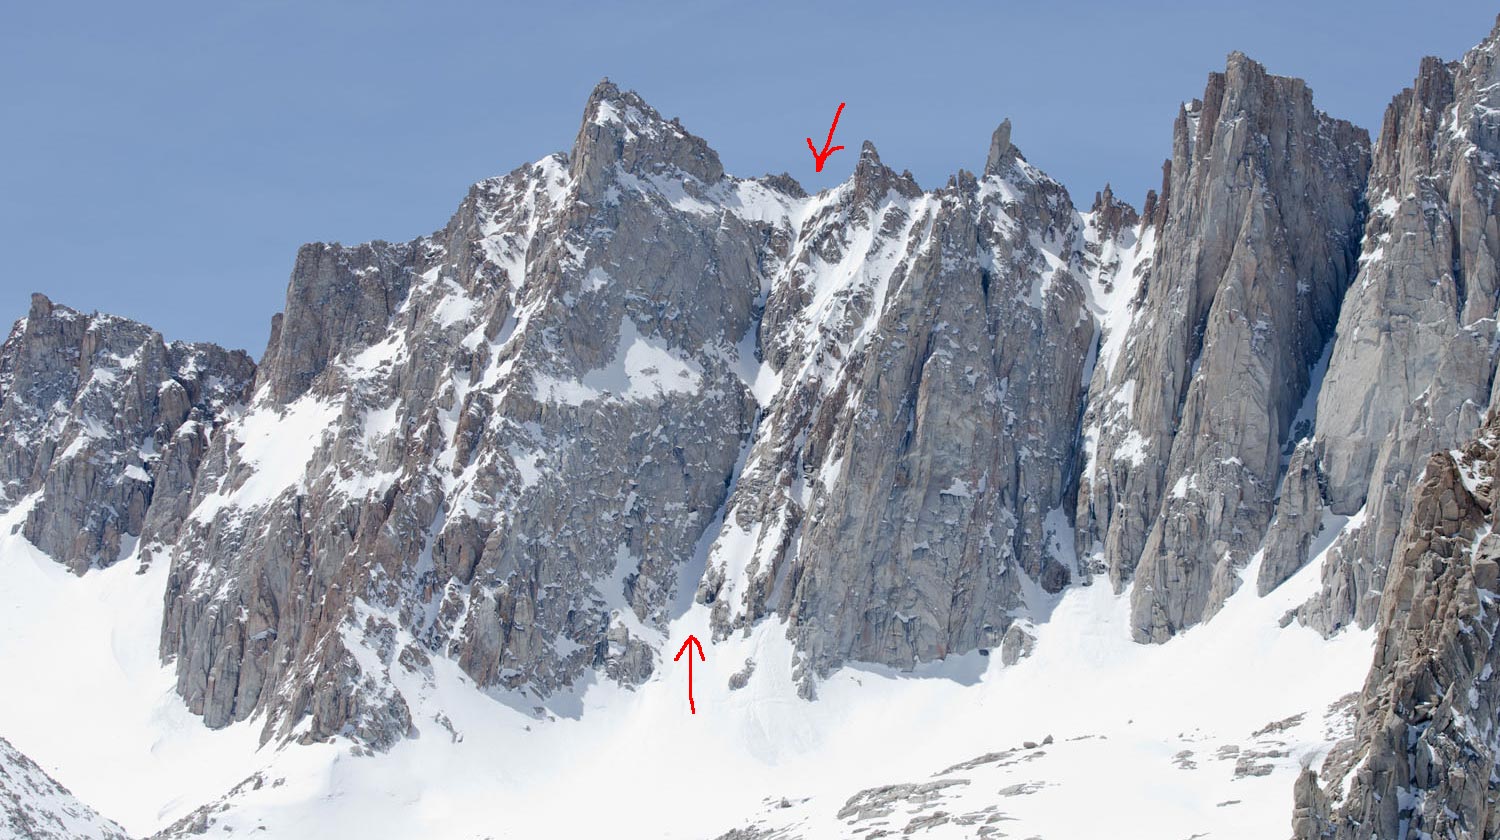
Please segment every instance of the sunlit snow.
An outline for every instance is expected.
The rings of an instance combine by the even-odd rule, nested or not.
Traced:
[[[101,813],[137,832],[150,832],[262,769],[267,784],[240,794],[215,827],[279,838],[612,836],[705,838],[751,821],[792,826],[809,837],[847,838],[852,824],[836,816],[850,796],[873,785],[927,781],[953,765],[1014,748],[1019,756],[945,774],[970,781],[946,788],[940,809],[955,813],[995,806],[1013,836],[1262,838],[1287,834],[1293,780],[1301,764],[1318,762],[1345,721],[1328,707],[1359,686],[1370,661],[1371,633],[1347,631],[1331,640],[1278,619],[1317,588],[1319,560],[1264,599],[1243,586],[1214,619],[1159,647],[1130,642],[1127,599],[1101,584],[1070,589],[1038,632],[1037,652],[1011,668],[974,653],[925,667],[920,678],[874,667],[848,666],[819,686],[819,700],[800,700],[792,679],[793,649],[775,619],[719,643],[706,643],[707,661],[695,666],[697,715],[688,715],[685,672],[670,657],[687,633],[710,641],[706,608],[694,605],[670,623],[652,679],[635,691],[595,681],[549,703],[556,714],[535,718],[529,697],[481,692],[447,659],[434,657],[432,677],[394,667],[391,675],[413,709],[420,733],[383,755],[357,757],[348,743],[257,749],[258,724],[207,731],[174,694],[172,670],[156,661],[165,561],[137,575],[133,559],[77,580],[12,534],[0,544],[0,670],[7,686],[26,686],[0,693],[0,732]],[[947,822],[915,836],[970,837],[972,828]],[[750,660],[757,663],[746,688],[731,692],[726,680]],[[897,832],[907,823],[901,807],[889,819]],[[1281,732],[1266,725],[1295,718]]]

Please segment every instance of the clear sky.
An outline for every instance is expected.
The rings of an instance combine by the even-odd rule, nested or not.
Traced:
[[[872,140],[889,166],[911,169],[924,186],[939,186],[958,168],[981,169],[993,126],[1009,115],[1015,142],[1031,161],[1066,184],[1085,208],[1106,180],[1134,204],[1159,180],[1178,103],[1201,94],[1206,76],[1237,48],[1279,73],[1308,79],[1318,107],[1376,131],[1389,98],[1412,81],[1421,55],[1457,58],[1491,29],[1497,8],[1475,0],[1284,0],[912,2],[731,2],[688,0],[672,3],[334,1],[141,2],[3,3],[0,25],[0,320],[23,316],[32,290],[82,310],[101,310],[144,320],[173,338],[207,339],[260,354],[300,242],[411,238],[442,227],[472,182],[569,147],[591,86],[606,75],[708,140],[735,175],[788,171],[813,191],[848,177],[862,139]],[[847,145],[816,176],[804,137],[823,138],[838,102],[847,102],[835,142]]]

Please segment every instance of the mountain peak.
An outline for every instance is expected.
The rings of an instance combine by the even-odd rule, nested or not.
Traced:
[[[986,175],[997,174],[1015,158],[1015,148],[1011,142],[1011,121],[1006,117],[993,132],[984,172]]]
[[[1500,14],[1497,14],[1495,22],[1489,34],[1480,42],[1479,47],[1482,48],[1488,47],[1500,42]]]
[[[1096,192],[1090,212],[1094,214],[1100,229],[1106,237],[1116,236],[1123,230],[1134,228],[1139,222],[1140,216],[1132,205],[1117,198],[1113,193],[1111,185],[1107,181],[1102,191]]]
[[[1238,50],[1233,50],[1226,56],[1226,68],[1256,68],[1264,72],[1264,66],[1252,59],[1245,52]]]
[[[875,146],[870,140],[864,140],[861,146],[860,155],[851,179],[853,184],[856,201],[863,203],[869,200],[877,200],[889,190],[893,189],[903,195],[910,197],[920,194],[920,189],[908,172],[900,175],[882,162]]]
[[[54,308],[53,302],[44,294],[35,291],[31,296],[30,312],[29,317],[33,319],[38,318],[45,317],[51,314]]]
[[[702,139],[687,132],[676,119],[667,120],[633,91],[623,91],[606,77],[594,87],[585,105],[582,122],[570,156],[570,170],[586,196],[602,187],[614,168],[640,175],[685,173],[707,183],[718,181],[725,175],[718,156]]]

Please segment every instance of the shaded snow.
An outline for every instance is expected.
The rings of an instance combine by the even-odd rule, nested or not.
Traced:
[[[1102,335],[1097,363],[1108,374],[1112,374],[1135,314],[1131,304],[1138,292],[1141,280],[1138,270],[1152,258],[1155,246],[1155,227],[1143,225],[1141,236],[1126,248],[1114,240],[1105,244],[1101,260],[1109,261],[1119,258],[1118,269],[1104,277],[1092,276],[1086,287],[1089,293],[1088,304],[1098,323]]]
[[[538,375],[534,383],[534,391],[538,399],[575,406],[609,397],[630,401],[652,399],[674,393],[695,393],[701,388],[703,368],[680,351],[669,348],[664,342],[641,335],[632,320],[627,317],[621,321],[618,347],[611,361],[603,367],[589,371],[581,379],[571,380]]]

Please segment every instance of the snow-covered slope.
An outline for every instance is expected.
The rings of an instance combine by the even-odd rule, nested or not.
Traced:
[[[707,838],[735,829],[787,828],[787,837],[844,837],[882,822],[899,833],[915,821],[913,836],[973,837],[986,822],[1016,836],[1261,838],[1287,830],[1291,784],[1305,764],[1318,765],[1332,741],[1348,733],[1352,711],[1344,696],[1357,688],[1370,660],[1371,633],[1348,632],[1332,640],[1278,619],[1318,585],[1314,566],[1264,600],[1245,586],[1214,621],[1165,646],[1139,646],[1129,639],[1128,600],[1103,585],[1070,589],[1038,632],[1036,654],[1011,667],[973,652],[909,674],[882,667],[845,667],[821,685],[817,702],[799,700],[785,625],[773,620],[706,647],[708,659],[695,667],[696,716],[687,714],[686,675],[680,666],[663,669],[633,691],[604,680],[578,692],[567,712],[540,720],[509,696],[484,693],[450,661],[434,660],[431,679],[397,671],[420,734],[374,756],[344,743],[259,748],[254,725],[204,730],[170,691],[171,674],[148,657],[127,654],[158,612],[145,596],[160,574],[135,575],[128,564],[75,581],[10,538],[0,614],[21,616],[5,638],[25,627],[36,633],[0,650],[17,673],[35,673],[40,659],[80,662],[78,683],[65,682],[25,703],[8,696],[0,716],[12,738],[33,730],[25,748],[56,766],[58,779],[140,836],[175,821],[182,837],[209,826],[212,836],[522,838],[544,836]],[[709,635],[709,610],[698,605],[666,628],[670,640]],[[952,782],[936,793],[904,788],[862,795],[882,786]],[[748,660],[757,663],[743,689],[730,689],[730,679]],[[94,613],[96,620],[69,629],[64,616]],[[669,661],[676,648],[670,641],[656,652]],[[889,798],[889,815],[871,804]]]
[[[247,725],[217,731],[206,729],[175,693],[173,667],[162,663],[157,653],[167,568],[162,562],[142,569],[134,556],[78,579],[13,531],[25,517],[25,504],[0,517],[0,692],[0,735],[49,771],[76,796],[136,834],[146,834],[218,795],[269,760],[270,752],[258,754],[256,732]]]
[[[118,825],[101,817],[51,778],[38,766],[0,737],[0,837],[34,840],[126,840],[126,835]]]

